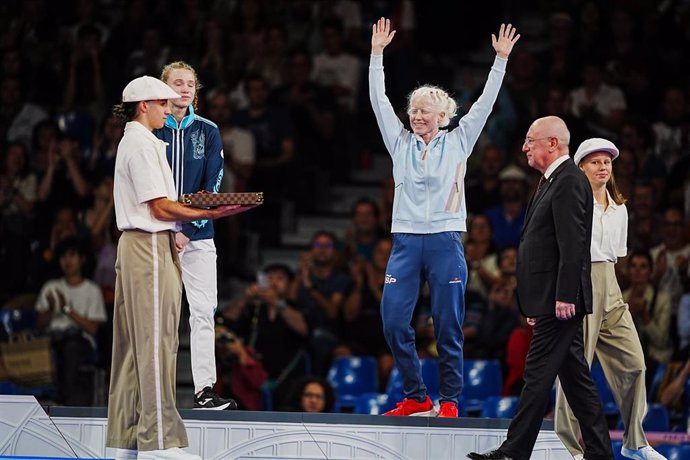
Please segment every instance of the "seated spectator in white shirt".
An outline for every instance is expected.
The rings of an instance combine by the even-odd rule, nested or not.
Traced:
[[[68,238],[58,245],[56,251],[63,277],[46,282],[41,289],[35,308],[38,313],[37,324],[38,331],[46,331],[50,335],[56,363],[58,389],[60,393],[61,402],[66,405],[89,406],[92,402],[92,378],[82,374],[80,367],[95,362],[95,339],[99,326],[107,320],[101,289],[93,282],[84,277],[83,272],[86,256],[81,242],[75,238]]]

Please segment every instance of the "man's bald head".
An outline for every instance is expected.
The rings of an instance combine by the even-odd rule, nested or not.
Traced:
[[[543,173],[553,161],[569,152],[568,145],[570,141],[570,133],[564,121],[560,118],[556,116],[547,116],[534,121],[528,131],[523,148],[528,160],[529,165]]]

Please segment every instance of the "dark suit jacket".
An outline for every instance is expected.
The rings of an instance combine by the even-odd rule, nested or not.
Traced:
[[[555,304],[556,300],[575,304],[577,313],[592,313],[591,257],[590,251],[593,211],[593,193],[585,174],[569,159],[557,167],[538,195],[531,200],[525,220],[518,250],[517,279],[518,302],[522,313],[528,317],[555,315]]]

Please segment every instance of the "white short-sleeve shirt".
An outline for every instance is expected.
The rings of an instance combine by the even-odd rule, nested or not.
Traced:
[[[67,283],[64,278],[47,281],[43,286],[39,294],[35,308],[39,312],[47,311],[49,307],[48,297],[49,293],[53,296],[56,302],[58,302],[57,292],[59,291],[64,298],[66,303],[72,307],[74,312],[80,316],[93,321],[101,323],[108,321],[101,289],[93,282],[89,280],[84,280],[78,285],[74,286]],[[78,326],[69,316],[59,311],[52,319],[48,327],[49,331],[62,331],[72,328],[77,328]],[[64,305],[56,305],[57,309],[61,309]]]
[[[608,206],[594,202],[591,249],[591,262],[617,262],[617,257],[625,257],[627,254],[627,241],[628,219],[627,207],[623,204],[619,205],[615,203],[607,190]]]
[[[173,182],[172,173],[166,158],[166,143],[157,138],[139,122],[134,121],[126,123],[124,135],[118,146],[115,166],[114,187],[114,199],[117,225],[120,230],[128,230],[137,229],[149,232],[157,232],[169,230],[177,231],[180,229],[179,222],[162,221],[155,218],[151,213],[147,202],[153,199],[165,197],[175,202],[177,196]]]

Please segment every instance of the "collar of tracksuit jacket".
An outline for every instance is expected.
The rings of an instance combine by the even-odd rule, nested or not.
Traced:
[[[182,120],[179,124],[173,115],[169,114],[165,122],[165,126],[172,129],[185,129],[193,122],[195,118],[195,114],[194,109],[191,104],[188,108],[188,113]]]

